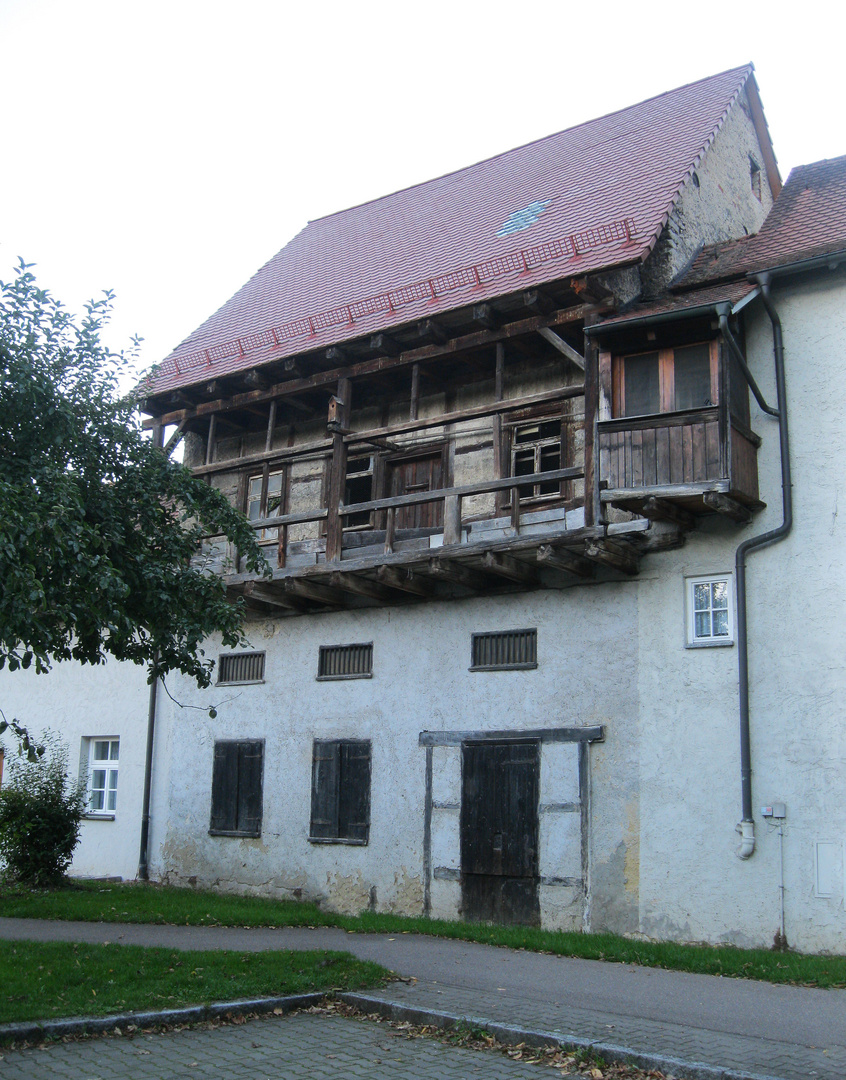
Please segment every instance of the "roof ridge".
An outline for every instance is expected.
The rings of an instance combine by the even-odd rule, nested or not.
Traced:
[[[478,160],[469,164],[400,188],[372,199],[368,199],[308,221],[308,225],[316,224],[361,208],[374,205],[399,195],[469,171],[487,163],[496,161],[523,149],[544,144],[565,134],[586,128],[612,117],[636,110],[648,104],[670,96],[692,87],[711,82],[735,73],[743,73],[743,78],[717,128],[721,125],[737,94],[754,70],[754,63],[749,63],[698,79],[644,99],[631,105],[616,109],[530,141]]]

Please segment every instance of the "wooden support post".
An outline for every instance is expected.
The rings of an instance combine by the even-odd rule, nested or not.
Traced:
[[[511,526],[515,534],[519,534],[520,524],[520,503],[519,488],[515,486],[511,490]]]
[[[461,496],[451,495],[444,498],[444,530],[443,539],[444,545],[461,544]]]
[[[598,445],[596,431],[599,397],[598,372],[598,349],[586,335],[585,339],[584,420],[584,521],[586,528],[601,523],[603,519],[600,497],[596,450]],[[594,313],[585,316],[585,325],[591,325],[599,319]]]
[[[214,460],[215,440],[217,413],[212,413],[210,418],[206,452],[205,464],[208,465],[212,464]]]
[[[341,560],[344,520],[339,510],[343,500],[345,488],[347,449],[343,434],[337,431],[333,436],[333,445],[328,506],[326,546],[326,562]],[[338,418],[342,429],[347,427],[351,413],[351,381],[346,378],[340,378],[338,384],[336,398],[343,403]]]
[[[270,402],[266,438],[265,452],[269,454],[272,450],[273,432],[276,424],[277,406],[277,402],[275,399]]]
[[[162,448],[163,446],[164,427],[161,423],[157,421],[152,428],[152,445],[158,448]]]
[[[385,554],[391,554],[393,551],[395,528],[395,507],[389,507],[386,512],[386,531],[384,549]]]
[[[418,420],[419,400],[419,363],[412,364],[411,381],[411,394],[409,420]]]
[[[492,422],[492,431],[494,466],[494,475],[499,479],[507,474],[503,467],[503,430],[502,417],[500,413],[495,413]],[[504,373],[505,353],[504,342],[496,342],[495,380],[494,395],[495,401],[499,402],[503,400],[504,390]],[[495,497],[495,511],[498,517],[502,514],[504,503],[504,492],[496,492]]]
[[[542,327],[538,330],[538,334],[582,371],[585,371],[585,359],[560,336],[551,329]]]

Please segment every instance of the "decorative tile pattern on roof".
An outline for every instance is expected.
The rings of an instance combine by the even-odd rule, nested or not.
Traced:
[[[638,242],[633,246],[629,235],[520,269],[527,277],[512,285],[499,275],[478,283],[468,299],[450,288],[418,300],[424,318],[470,302],[488,300],[513,289],[636,261],[650,250],[678,194],[716,134],[753,69],[748,65],[697,82],[428,182],[312,222],[162,363],[148,385],[153,393],[234,372],[303,350],[302,338],[274,340],[274,330],[326,317],[308,347],[324,347],[415,319],[415,311],[383,299],[408,287],[488,264],[502,258],[504,239],[496,235],[518,210],[545,203],[542,213],[522,229],[520,249],[535,250],[624,221],[636,221]],[[368,302],[374,306],[358,320],[331,315]],[[262,343],[258,350],[244,350],[240,342],[257,337]],[[206,366],[201,371],[196,357],[202,355]]]

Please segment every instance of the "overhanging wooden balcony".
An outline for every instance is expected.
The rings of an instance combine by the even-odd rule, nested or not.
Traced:
[[[604,420],[597,423],[602,502],[652,517],[673,519],[672,505],[679,514],[694,515],[717,511],[741,521],[748,521],[752,510],[759,508],[756,453],[761,439],[717,405],[704,408],[652,415]]]
[[[263,579],[237,570],[224,575],[230,595],[244,597],[249,607],[261,613],[292,614],[540,588],[556,588],[603,573],[635,575],[641,554],[652,546],[666,547],[681,541],[681,534],[673,527],[642,520],[611,525],[585,526],[584,509],[521,501],[514,490],[542,483],[567,482],[584,478],[582,469],[568,468],[362,502],[337,508],[339,520],[367,512],[385,517],[385,528],[344,532],[339,558],[326,559],[326,535],[305,540],[290,540],[294,526],[325,521],[329,516],[327,508],[253,521],[255,530],[278,529],[277,542],[272,548],[272,576]],[[463,517],[463,502],[472,496],[508,491],[511,504],[509,516]],[[397,527],[397,517],[409,507],[429,503],[440,504],[442,526],[405,529]]]

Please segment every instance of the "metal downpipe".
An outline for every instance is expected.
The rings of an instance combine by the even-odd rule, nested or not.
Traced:
[[[143,796],[139,864],[137,874],[138,879],[144,881],[149,880],[148,858],[153,751],[157,698],[158,678],[154,678],[150,685],[149,701]]]
[[[777,397],[777,409],[767,406],[743,361],[741,366],[762,409],[778,419],[782,483],[783,521],[778,527],[742,542],[736,550],[735,567],[737,599],[738,663],[741,778],[742,819],[737,827],[742,839],[736,854],[745,860],[753,854],[755,845],[751,779],[752,775],[749,706],[746,558],[750,552],[780,541],[790,532],[793,520],[786,389],[782,325],[770,296],[770,275],[756,275],[765,308],[772,325]],[[736,357],[740,350],[728,327],[726,313],[718,311],[723,335]]]

